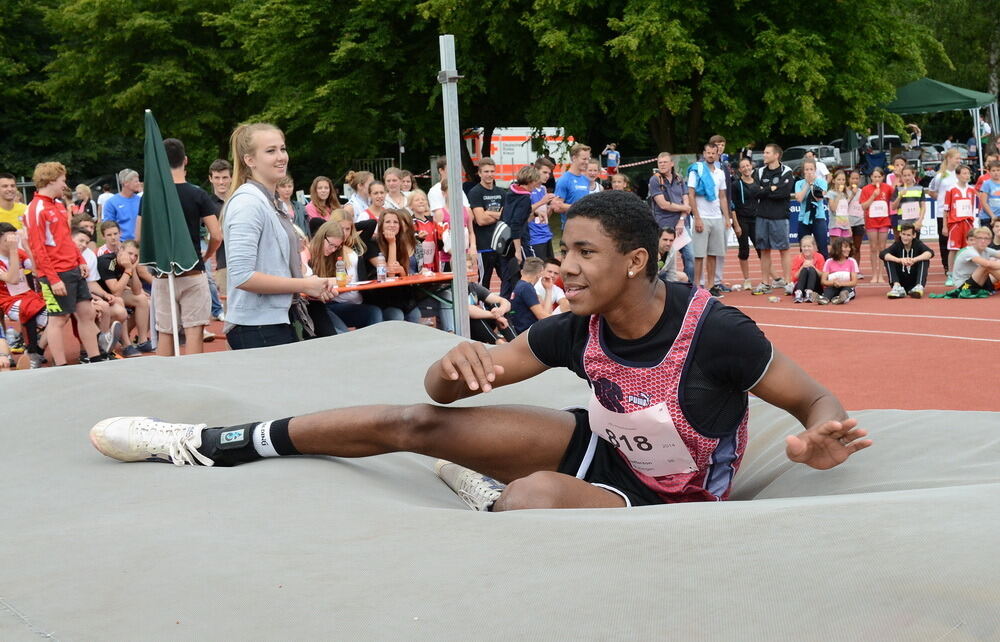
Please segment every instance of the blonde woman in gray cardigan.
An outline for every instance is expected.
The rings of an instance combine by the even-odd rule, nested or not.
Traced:
[[[286,344],[298,340],[289,320],[295,297],[304,295],[326,303],[338,294],[335,279],[303,276],[299,239],[289,218],[282,213],[276,194],[277,183],[287,174],[288,157],[283,132],[272,125],[264,123],[239,125],[230,136],[234,170],[231,192],[223,211],[223,227],[228,269],[226,334],[231,349],[242,349]]]

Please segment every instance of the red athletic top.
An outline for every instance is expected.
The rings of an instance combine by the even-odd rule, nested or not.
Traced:
[[[86,263],[71,236],[67,213],[63,205],[46,196],[36,193],[29,205],[24,216],[30,248],[35,262],[34,270],[38,275],[47,279],[50,285],[62,282],[57,273],[71,270]]]
[[[944,209],[947,211],[947,222],[949,226],[962,222],[972,222],[977,210],[977,190],[969,185],[963,188],[955,187],[951,188],[947,193],[945,197]]]

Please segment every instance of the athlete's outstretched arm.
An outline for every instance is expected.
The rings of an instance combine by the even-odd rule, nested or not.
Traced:
[[[849,417],[837,398],[828,390],[812,378],[789,358],[775,349],[772,361],[766,373],[750,392],[767,402],[784,409],[797,418],[806,429],[801,434],[786,437],[786,453],[792,461],[803,463],[819,469],[831,468],[845,461],[851,454],[871,445],[871,439],[863,439],[868,431],[856,427],[857,421]]]
[[[527,334],[523,333],[511,342],[488,349],[480,342],[466,341],[449,350],[442,358],[431,365],[425,376],[425,390],[434,401],[445,404],[483,392],[488,392],[493,388],[518,382],[540,374],[548,368],[535,357],[527,343]]]

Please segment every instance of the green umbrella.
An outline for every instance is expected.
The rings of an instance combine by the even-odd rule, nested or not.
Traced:
[[[193,269],[197,265],[199,257],[191,238],[167,159],[160,130],[152,113],[147,109],[145,113],[144,180],[141,208],[140,264],[147,266],[156,274],[167,274],[169,279],[171,313],[174,336],[175,355],[179,355],[179,333],[177,321],[173,277]]]

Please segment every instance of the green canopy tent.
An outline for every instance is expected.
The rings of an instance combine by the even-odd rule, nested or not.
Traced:
[[[180,355],[177,310],[174,281],[174,276],[189,271],[197,265],[199,258],[198,252],[193,245],[167,159],[160,130],[151,111],[147,109],[145,113],[144,176],[140,245],[140,263],[149,267],[155,275],[168,274],[168,282],[175,357]]]
[[[984,107],[989,107],[991,121],[993,132],[997,132],[998,124],[997,97],[991,94],[962,88],[928,78],[922,78],[897,89],[896,99],[885,107],[888,112],[902,115],[909,114],[935,113],[945,111],[968,110],[973,117],[973,134],[978,142],[981,137],[979,118],[980,110]],[[980,170],[982,169],[983,153],[979,153]]]

